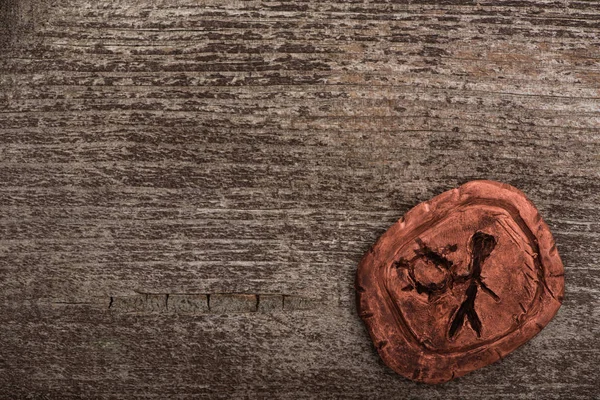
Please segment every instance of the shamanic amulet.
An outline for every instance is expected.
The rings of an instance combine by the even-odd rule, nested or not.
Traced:
[[[518,189],[506,184],[484,180],[470,182],[444,193],[411,209],[382,235],[363,258],[358,267],[355,286],[358,312],[365,324],[380,356],[387,365],[402,376],[424,383],[442,383],[497,361],[529,340],[548,324],[560,307],[564,294],[564,269],[550,231],[533,204]]]

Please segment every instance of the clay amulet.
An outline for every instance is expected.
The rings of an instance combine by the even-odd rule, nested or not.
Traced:
[[[551,233],[535,207],[520,191],[510,185],[489,181],[472,181],[416,206],[384,233],[361,260],[357,273],[356,284],[358,310],[383,361],[396,372],[412,380],[429,383],[442,383],[497,361],[529,340],[548,324],[560,307],[564,294],[564,270]]]

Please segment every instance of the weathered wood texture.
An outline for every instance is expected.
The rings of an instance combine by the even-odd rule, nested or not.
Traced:
[[[0,305],[0,398],[136,397],[153,398],[365,398],[474,399],[487,398],[599,398],[600,388],[600,1],[422,0],[391,2],[306,2],[102,0],[2,0],[0,10]],[[441,386],[418,385],[393,373],[381,363],[356,312],[352,285],[358,262],[375,239],[411,206],[476,177],[504,181],[526,192],[551,227],[566,268],[566,298],[556,318],[535,338],[500,362]]]

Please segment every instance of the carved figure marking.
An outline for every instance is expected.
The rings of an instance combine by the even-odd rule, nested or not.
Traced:
[[[478,289],[480,288],[497,301],[499,300],[498,296],[490,289],[489,289],[481,279],[481,273],[482,265],[487,257],[491,254],[496,245],[496,241],[493,236],[482,232],[476,232],[471,239],[470,244],[472,251],[472,257],[467,280],[471,280],[466,292],[466,298],[457,311],[450,325],[449,333],[449,337],[454,337],[459,329],[463,324],[465,316],[479,338],[481,334],[481,321],[474,307],[474,304]]]
[[[482,323],[475,309],[475,300],[479,289],[499,302],[499,297],[482,281],[481,276],[482,267],[486,259],[490,256],[496,245],[496,237],[477,230],[471,238],[469,244],[471,258],[466,276],[457,274],[454,263],[445,256],[457,250],[457,245],[448,245],[438,252],[430,248],[419,238],[415,239],[419,247],[414,250],[415,256],[409,260],[402,258],[394,264],[395,268],[402,268],[407,270],[410,283],[401,290],[406,291],[416,289],[417,293],[426,293],[430,302],[453,287],[454,283],[469,283],[465,293],[466,297],[456,312],[451,316],[448,333],[449,338],[454,338],[463,325],[466,318],[477,337],[481,336]],[[438,269],[443,278],[438,281],[424,283],[417,279],[414,262],[420,259],[431,264]]]

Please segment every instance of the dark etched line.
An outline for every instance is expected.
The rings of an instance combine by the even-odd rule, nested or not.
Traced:
[[[463,323],[466,316],[472,327],[475,331],[478,337],[480,337],[481,323],[474,309],[474,303],[477,292],[477,285],[473,280],[466,291],[467,297],[458,310],[451,324],[449,331],[449,335],[451,338],[455,336],[459,329],[463,324]]]
[[[479,281],[481,289],[493,298],[496,302],[500,301],[500,299],[498,295],[494,292],[482,281]]]
[[[473,296],[473,298],[472,303],[469,303],[469,307],[468,307],[466,315],[469,322],[471,326],[476,333],[477,337],[481,337],[481,332],[482,324],[480,318],[479,318],[474,306],[474,302],[476,295],[476,290]],[[477,288],[477,286],[474,287]]]
[[[441,254],[440,254],[429,247],[419,238],[415,239],[421,249],[415,250],[415,254],[416,254],[432,262],[435,266],[440,266],[448,270],[453,266],[453,262],[449,260]],[[453,245],[451,246],[447,246],[446,249],[452,249],[456,250],[457,246]]]
[[[405,258],[401,258],[393,263],[392,266],[397,269],[402,268],[407,270],[408,276],[410,283],[401,289],[404,291],[416,290],[418,294],[426,293],[428,296],[428,301],[432,301],[435,297],[446,289],[449,283],[447,279],[441,284],[431,284],[425,285],[417,280],[412,266],[415,259],[421,258],[433,263],[437,268],[442,268],[449,271],[453,266],[453,262],[444,257],[445,253],[456,251],[458,245],[450,245],[446,246],[441,254],[428,247],[419,237],[415,239],[420,248],[414,250],[416,256],[410,260],[406,260]]]
[[[503,359],[503,356],[501,352],[497,349],[495,350],[497,355],[498,355],[498,359],[501,360]]]
[[[356,286],[356,291],[360,293],[363,293],[367,290],[364,287],[360,286]]]
[[[543,276],[540,276],[540,280],[543,284],[543,286],[550,295],[555,299],[557,299],[555,295],[550,288],[547,283]]]
[[[417,368],[418,369],[415,369],[412,375],[412,379],[415,380],[416,380],[419,375],[421,374],[421,370]]]
[[[537,322],[535,324],[540,331],[544,328],[544,326]]]
[[[453,338],[463,324],[466,317],[471,327],[479,338],[481,335],[481,330],[482,326],[481,321],[475,309],[475,302],[478,288],[481,287],[484,292],[491,296],[497,301],[499,301],[499,297],[481,281],[481,269],[484,262],[496,246],[496,239],[491,235],[478,231],[473,236],[470,241],[472,256],[468,279],[470,283],[466,291],[466,298],[459,308],[451,322],[449,330],[449,337]]]

